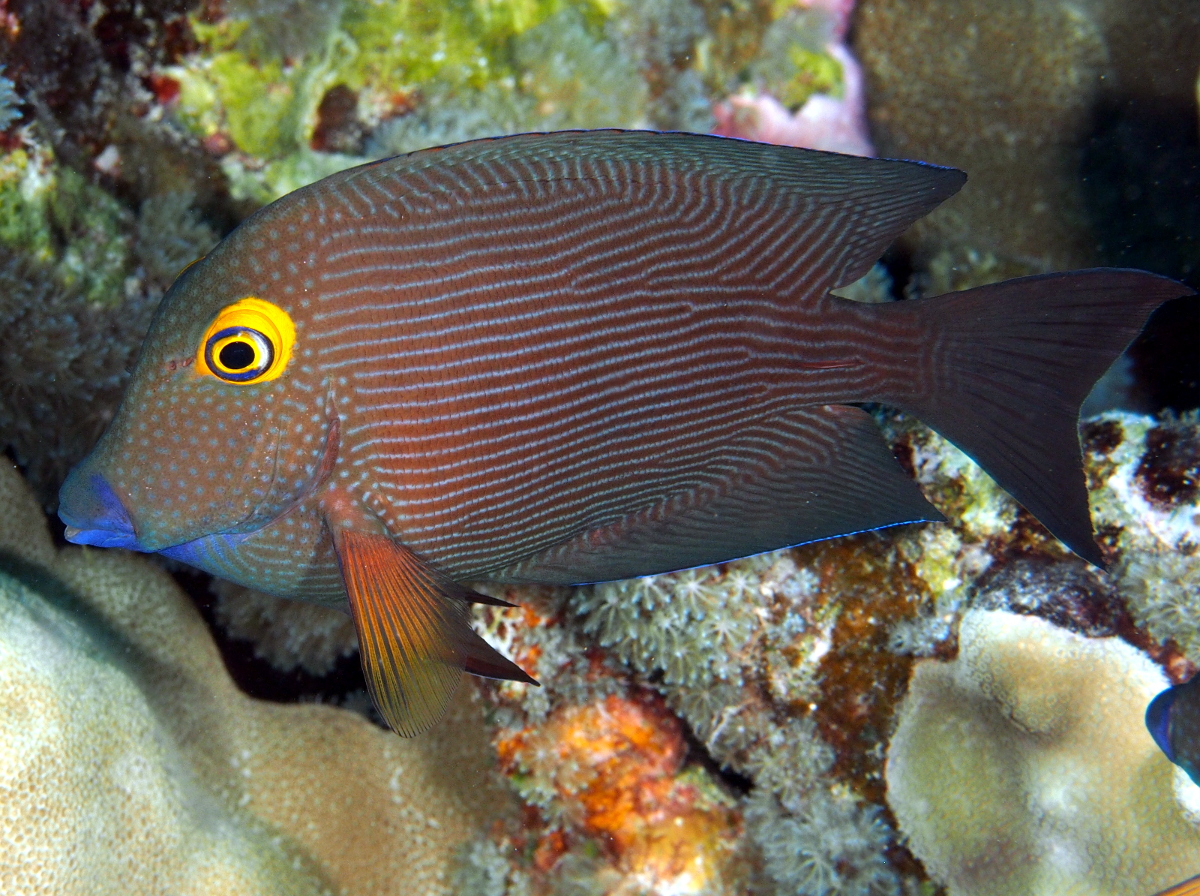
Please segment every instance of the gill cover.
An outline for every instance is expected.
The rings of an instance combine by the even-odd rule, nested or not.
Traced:
[[[247,297],[222,309],[206,330],[198,348],[195,367],[200,374],[214,376],[226,382],[249,385],[275,379],[282,373],[290,359],[295,340],[295,327],[288,313],[272,303],[253,297]]]

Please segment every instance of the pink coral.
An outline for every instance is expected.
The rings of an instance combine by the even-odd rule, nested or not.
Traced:
[[[800,0],[798,5],[820,10],[828,16],[830,31],[824,50],[841,65],[843,90],[840,98],[826,94],[815,94],[794,114],[775,98],[763,92],[734,95],[713,108],[716,134],[785,145],[791,145],[863,156],[875,155],[866,123],[864,82],[861,66],[843,43],[854,4],[853,0]]]

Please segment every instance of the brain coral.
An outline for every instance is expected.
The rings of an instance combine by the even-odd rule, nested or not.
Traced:
[[[888,800],[913,850],[934,878],[946,884],[951,896],[986,894],[1149,894],[1184,879],[1200,868],[1200,833],[1196,821],[1200,791],[1157,750],[1141,720],[1146,704],[1167,682],[1159,669],[1137,650],[1117,638],[1084,638],[1039,619],[998,611],[973,610],[962,618],[959,657],[952,662],[924,661],[917,666],[887,755]]]
[[[489,754],[478,708],[465,700],[429,737],[405,742],[346,711],[326,706],[286,706],[254,701],[235,689],[197,612],[163,571],[123,552],[53,547],[37,504],[11,466],[0,469],[0,794],[0,891],[9,894],[189,894],[448,893],[451,857],[508,807],[506,792],[492,781]]]

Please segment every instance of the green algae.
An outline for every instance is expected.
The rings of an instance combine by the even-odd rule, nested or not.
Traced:
[[[278,158],[307,142],[321,96],[332,84],[343,84],[355,91],[401,93],[435,83],[478,88],[492,81],[517,74],[513,57],[514,39],[568,7],[564,0],[517,0],[511,3],[459,2],[437,5],[411,2],[346,4],[338,15],[327,16],[327,31],[295,57],[280,56],[255,26],[267,17],[264,10],[243,19],[227,19],[214,25],[193,19],[192,26],[204,50],[167,72],[181,83],[178,118],[199,136],[209,136],[223,128],[241,151],[266,159]],[[599,5],[589,2],[572,7],[593,27],[602,18]]]
[[[792,111],[798,110],[814,93],[842,96],[842,64],[824,49],[829,37],[827,20],[813,11],[792,9],[784,13],[766,29],[758,55],[750,66],[752,77],[764,89]]]
[[[57,164],[47,149],[17,149],[0,157],[0,243],[48,267],[64,288],[81,293],[89,302],[112,306],[125,298],[124,282],[130,268],[130,241],[128,235],[134,216],[113,196],[75,171]]]
[[[224,132],[242,152],[264,159],[280,158],[306,145],[311,135],[316,109],[324,90],[331,86],[336,76],[329,61],[339,48],[332,34],[323,51],[290,64],[271,57],[258,58],[237,48],[246,23],[207,26],[196,22],[197,34],[214,53],[195,55],[184,64],[165,70],[181,85],[175,113],[182,124],[202,139]]]
[[[255,64],[235,53],[229,52],[217,55],[211,62],[208,73],[224,99],[226,124],[231,137],[241,150],[253,155],[271,158],[293,150],[303,142],[303,128],[307,110],[306,86],[314,74],[306,67],[296,67],[286,71],[277,61]]]
[[[340,74],[352,90],[371,85],[389,85],[395,90],[432,81],[465,83],[477,87],[497,78],[512,74],[511,41],[568,7],[566,0],[514,0],[502,3],[485,0],[457,0],[444,4],[427,4],[409,1],[394,4],[362,3],[348,5],[341,24],[359,51]],[[603,6],[590,2],[573,5],[594,23],[601,19]]]
[[[181,86],[173,111],[184,128],[201,138],[226,137],[244,157],[223,162],[235,198],[267,202],[314,180],[366,159],[313,152],[310,147],[321,99],[338,84],[356,93],[362,114],[376,123],[404,96],[466,94],[466,106],[498,84],[511,91],[522,71],[522,47],[535,87],[523,113],[540,104],[557,106],[559,115],[522,114],[508,124],[516,126],[593,126],[605,113],[588,111],[607,97],[620,108],[611,115],[626,124],[636,123],[628,108],[638,103],[638,77],[599,44],[605,8],[592,0],[570,4],[563,0],[518,0],[512,3],[460,0],[443,6],[418,3],[358,3],[323,7],[305,41],[298,43],[293,30],[271,25],[273,17],[288,15],[286,3],[243,2],[232,16],[214,24],[191,20],[202,50],[163,72]],[[538,28],[564,13],[572,17],[537,36]],[[559,35],[557,43],[545,41],[549,34]],[[532,32],[533,43],[521,39]]]

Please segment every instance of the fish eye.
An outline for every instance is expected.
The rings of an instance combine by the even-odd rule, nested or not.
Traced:
[[[274,346],[267,336],[256,330],[243,327],[232,327],[221,330],[209,337],[205,346],[205,359],[211,372],[219,378],[231,382],[246,382],[253,380],[269,370],[275,354]]]
[[[207,329],[197,352],[196,370],[230,383],[247,384],[267,381],[280,376],[290,357],[295,335],[294,325],[285,311],[274,304],[249,296],[222,309]]]

